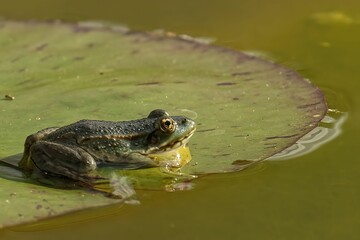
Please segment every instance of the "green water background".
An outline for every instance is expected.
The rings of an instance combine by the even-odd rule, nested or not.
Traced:
[[[134,29],[144,30],[163,29],[178,33],[215,38],[217,44],[240,50],[255,50],[267,53],[279,62],[295,69],[316,84],[325,92],[330,108],[350,113],[343,129],[343,133],[336,139],[312,153],[289,161],[267,162],[256,168],[240,173],[207,176],[195,182],[197,187],[191,191],[170,193],[157,191],[138,192],[142,202],[140,206],[116,206],[77,213],[31,225],[0,231],[0,240],[15,239],[98,239],[102,237],[120,239],[309,239],[358,239],[360,235],[360,200],[360,164],[356,150],[359,149],[359,97],[360,75],[359,61],[360,51],[360,2],[348,0],[326,1],[315,0],[241,1],[232,0],[214,1],[155,0],[151,1],[104,1],[14,0],[1,2],[0,16],[13,19],[61,19],[70,21],[91,20],[100,20],[123,23]],[[349,21],[328,22],[323,24],[311,17],[318,13],[327,13],[337,11],[347,16]]]

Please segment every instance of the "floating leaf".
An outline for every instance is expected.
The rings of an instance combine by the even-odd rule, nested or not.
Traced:
[[[100,24],[76,24],[4,21],[0,23],[0,92],[8,101],[0,101],[0,129],[1,135],[0,158],[21,152],[25,137],[43,128],[54,126],[62,126],[84,118],[119,121],[145,117],[152,109],[163,108],[175,115],[187,115],[193,111],[197,116],[198,130],[189,143],[193,160],[181,170],[189,179],[194,174],[235,171],[240,170],[252,163],[266,158],[293,144],[302,136],[314,128],[326,113],[326,106],[322,92],[291,69],[253,56],[221,47],[204,44],[191,39],[168,34],[135,32],[114,26],[104,26]],[[38,185],[18,180],[12,180],[7,169],[0,179],[0,205],[3,210],[0,219],[0,225],[11,225],[83,208],[108,204],[117,201],[89,191],[56,189]],[[150,182],[155,178],[155,185],[164,185],[164,179],[177,179],[154,169],[122,173],[126,175],[134,173],[133,178],[139,177],[144,188],[152,188]],[[69,199],[65,206],[61,198]]]

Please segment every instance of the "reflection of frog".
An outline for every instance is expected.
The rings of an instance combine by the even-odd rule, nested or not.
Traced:
[[[191,119],[181,116],[170,117],[168,113],[163,110],[158,109],[151,112],[147,118],[137,120],[118,122],[87,120],[82,120],[64,127],[58,128],[47,128],[40,131],[27,137],[25,144],[24,154],[19,166],[26,171],[30,171],[37,169],[46,174],[64,176],[76,180],[88,180],[96,176],[95,171],[98,166],[110,165],[117,166],[128,169],[157,166],[159,164],[155,160],[155,156],[183,146],[188,142],[195,130],[195,123]]]

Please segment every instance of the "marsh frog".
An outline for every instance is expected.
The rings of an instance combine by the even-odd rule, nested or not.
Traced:
[[[60,128],[54,127],[44,129],[27,137],[25,142],[24,153],[22,159],[19,163],[19,167],[26,171],[31,172],[35,169],[49,175],[62,176],[75,180],[81,181],[93,178],[95,170],[100,166],[115,166],[126,169],[132,169],[159,166],[155,156],[178,148],[186,145],[193,134],[196,128],[195,122],[187,117],[181,116],[175,116],[171,117],[165,110],[157,109],[151,112],[148,117],[136,120],[115,122],[108,121],[88,120],[82,120]]]

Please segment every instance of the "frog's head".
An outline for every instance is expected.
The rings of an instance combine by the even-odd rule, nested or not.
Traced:
[[[148,118],[154,120],[154,130],[148,135],[147,139],[148,147],[145,154],[155,154],[169,151],[178,148],[187,144],[190,138],[196,130],[196,125],[194,121],[189,118],[182,116],[178,116],[170,117],[166,111],[159,109],[153,111],[149,114]]]

